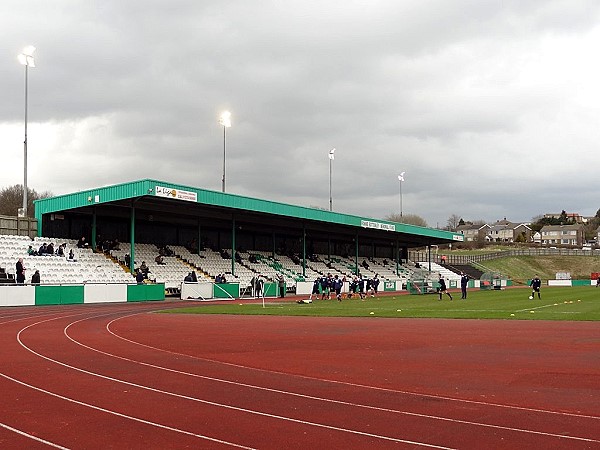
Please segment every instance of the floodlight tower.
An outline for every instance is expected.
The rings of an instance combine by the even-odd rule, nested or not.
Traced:
[[[334,159],[335,148],[334,148],[330,150],[328,155],[329,159],[329,201],[330,211],[332,211],[332,162]]]
[[[404,181],[404,176],[405,172],[403,171],[399,176],[398,174],[399,186],[399,195],[400,203],[399,201],[400,209],[400,217],[402,218],[403,213],[402,210],[402,184]]]
[[[231,113],[228,111],[224,111],[220,117],[219,122],[223,127],[223,159],[222,182],[222,192],[225,192],[225,185],[226,163],[226,129],[231,127]]]
[[[22,53],[18,55],[18,59],[21,64],[25,66],[25,109],[24,132],[24,172],[23,195],[22,213],[25,218],[27,216],[28,200],[27,173],[27,135],[28,113],[28,68],[30,67],[35,68],[35,63],[33,55],[35,50],[34,46],[29,45],[23,49]]]

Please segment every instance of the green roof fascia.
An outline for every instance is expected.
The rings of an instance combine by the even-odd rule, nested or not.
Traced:
[[[151,185],[146,179],[132,182],[90,189],[68,194],[36,200],[34,201],[36,218],[40,224],[42,217],[45,214],[89,206],[131,198],[135,198],[150,194],[148,190]]]
[[[137,181],[92,189],[70,194],[35,201],[36,218],[40,224],[42,215],[65,210],[126,199],[151,195],[158,197],[168,197],[165,190],[174,190],[180,193],[195,195],[195,203],[227,208],[244,211],[249,211],[307,220],[365,228],[384,230],[397,233],[412,234],[430,238],[435,240],[460,241],[464,239],[462,234],[441,230],[345,214],[312,208],[259,199],[197,188],[151,179]],[[187,200],[179,200],[184,204]],[[159,194],[157,188],[162,188]]]

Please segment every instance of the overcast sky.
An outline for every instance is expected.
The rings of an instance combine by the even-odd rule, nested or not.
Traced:
[[[28,184],[39,192],[49,190],[55,195],[150,177],[220,192],[223,155],[223,129],[217,121],[222,110],[232,111],[232,127],[227,130],[227,192],[304,206],[329,208],[329,150],[337,148],[332,166],[333,210],[378,219],[400,211],[399,172],[406,172],[402,188],[402,213],[420,215],[431,226],[445,226],[453,213],[467,220],[498,220],[528,221],[542,213],[565,210],[593,216],[600,207],[600,3],[596,0],[481,0],[297,1],[3,0],[0,18],[0,112],[1,188],[23,182],[24,72],[16,57],[27,44],[35,45],[35,68],[29,69]]]

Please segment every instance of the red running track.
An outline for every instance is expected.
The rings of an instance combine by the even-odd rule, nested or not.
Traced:
[[[155,314],[156,309],[184,306],[184,302],[167,304],[128,304],[0,309],[0,448],[5,449],[153,449],[246,448],[269,449],[324,448],[331,449],[398,448],[509,449],[519,448],[574,449],[600,449],[600,323],[570,322],[273,317]]]

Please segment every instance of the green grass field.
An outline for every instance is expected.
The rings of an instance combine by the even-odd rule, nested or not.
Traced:
[[[529,300],[530,290],[525,288],[515,288],[498,291],[470,290],[467,300],[460,300],[460,292],[453,292],[454,301],[450,301],[446,295],[441,302],[436,294],[420,295],[399,295],[381,296],[374,298],[369,297],[362,301],[358,299],[345,299],[341,302],[331,300],[327,301],[316,300],[311,304],[299,304],[292,302],[280,302],[275,299],[266,299],[264,308],[261,302],[249,303],[233,301],[225,305],[205,303],[193,307],[168,311],[174,313],[207,314],[267,315],[290,316],[415,318],[503,319],[510,320],[549,320],[600,321],[600,288],[587,287],[542,287],[542,300]]]

